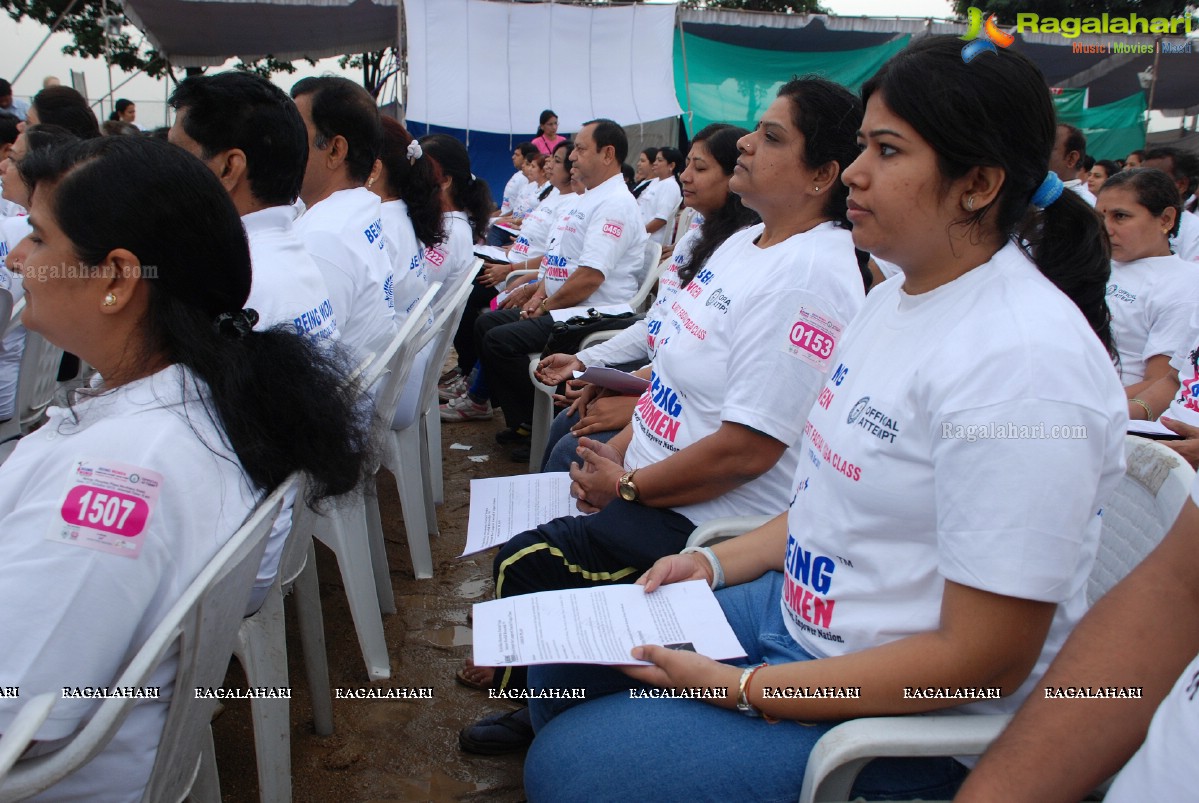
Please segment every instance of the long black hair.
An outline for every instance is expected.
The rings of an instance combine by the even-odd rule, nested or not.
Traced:
[[[878,92],[892,111],[912,126],[936,150],[939,173],[947,183],[963,176],[976,165],[1002,167],[1006,175],[995,201],[965,217],[962,224],[977,228],[987,219],[1003,236],[1022,241],[1039,270],[1078,306],[1107,350],[1114,355],[1105,289],[1110,275],[1110,251],[1105,230],[1092,208],[1074,192],[1066,191],[1038,215],[1030,201],[1046,177],[1057,126],[1054,108],[1040,70],[1022,54],[1007,49],[963,63],[960,40],[952,36],[930,36],[910,45],[883,65],[862,87],[863,103]]]
[[[473,175],[469,155],[463,143],[451,136],[444,134],[433,134],[422,137],[419,141],[427,157],[432,158],[440,172],[440,177],[451,179],[451,195],[455,205],[466,212],[476,239],[484,237],[489,226],[490,213],[493,207],[492,197],[486,181]]]
[[[101,136],[99,124],[86,99],[74,88],[59,85],[46,88],[37,93],[31,103],[40,124],[60,125],[81,139],[89,139]]]
[[[739,195],[730,191],[723,206],[713,214],[705,216],[699,230],[699,237],[685,261],[678,267],[678,278],[680,286],[686,285],[722,243],[735,232],[760,221],[758,214],[743,205]],[[739,139],[749,133],[746,129],[726,124],[711,124],[697,133],[692,141],[692,147],[702,142],[718,168],[727,176],[731,176],[739,154],[737,143]]]
[[[440,190],[436,180],[435,170],[431,161],[422,157],[411,162],[407,154],[408,146],[414,139],[402,124],[393,118],[382,115],[381,119],[384,135],[380,159],[386,169],[386,188],[388,194],[403,199],[417,239],[426,246],[432,246],[446,240],[445,221],[442,212]]]
[[[237,314],[244,306],[251,287],[250,254],[240,219],[228,194],[204,163],[165,141],[142,137],[107,137],[31,153],[21,164],[22,173],[35,187],[53,185],[52,213],[82,265],[97,266],[117,247],[133,251],[142,265],[155,267],[157,277],[146,281],[148,303],[141,325],[141,347],[131,345],[124,370],[148,372],[159,359],[188,368],[208,414],[218,423],[253,486],[268,493],[296,470],[309,474],[308,497],[313,501],[353,490],[362,475],[369,448],[369,418],[361,388],[349,380],[337,353],[300,336],[289,326],[242,333],[214,322],[224,313]]]

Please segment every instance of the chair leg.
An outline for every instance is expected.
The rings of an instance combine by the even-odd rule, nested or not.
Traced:
[[[259,612],[243,621],[238,633],[236,653],[251,687],[286,688],[288,679],[282,595],[277,586],[273,586]],[[291,799],[290,730],[289,699],[253,698],[251,705],[260,799],[264,803],[288,803]]]
[[[221,799],[219,778],[215,756],[215,751],[211,726],[205,728],[206,734],[201,740],[201,751],[200,762],[196,778],[188,795],[188,799],[200,803],[220,803]]]
[[[428,521],[424,510],[425,498],[423,482],[420,476],[420,428],[419,423],[392,434],[398,450],[397,465],[401,468],[395,474],[401,500],[403,519],[415,576],[419,580],[433,577],[433,567],[428,532]]]
[[[535,473],[539,471],[548,440],[548,433],[553,417],[552,398],[547,393],[537,390],[534,394],[534,401],[533,424],[530,444],[529,473]]]
[[[440,419],[440,415],[426,411],[424,417],[425,421],[427,442],[430,446],[429,453],[429,477],[431,482],[432,494],[435,505],[443,505],[445,501],[444,490],[444,474],[443,455]]]
[[[363,499],[367,530],[369,540],[376,592],[380,609],[383,614],[396,614],[394,595],[377,497],[376,477],[371,476],[365,481]]]
[[[371,563],[369,537],[364,537],[366,529],[365,514],[361,500],[353,500],[330,511],[330,516],[320,518],[316,525],[317,537],[334,551],[337,557],[359,642],[370,679],[375,680],[390,678],[390,665]]]
[[[439,529],[434,491],[433,468],[433,454],[440,456],[440,441],[431,442],[428,437],[428,427],[418,426],[421,442],[421,475],[427,531],[430,537],[439,535]],[[437,471],[440,472],[440,463]],[[437,444],[435,449],[433,443]]]
[[[310,539],[305,567],[293,583],[293,597],[296,607],[301,642],[311,699],[315,733],[320,736],[330,735],[333,731],[331,692],[323,627],[323,615],[319,592],[314,545]]]

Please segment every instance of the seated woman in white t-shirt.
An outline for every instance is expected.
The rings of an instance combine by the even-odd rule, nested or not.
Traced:
[[[639,204],[646,227],[652,241],[664,245],[670,240],[671,228],[682,202],[681,187],[679,176],[685,166],[683,155],[675,148],[665,147],[658,150],[653,166],[658,182],[651,188],[652,196],[644,203]]]
[[[644,193],[658,180],[654,173],[653,164],[656,158],[658,149],[654,147],[650,147],[641,151],[634,166],[634,185],[631,192],[639,201]]]
[[[3,198],[25,209],[29,207],[29,190],[19,173],[19,164],[29,153],[76,141],[76,137],[64,128],[54,125],[33,125],[19,133],[5,160],[0,161],[0,175],[3,179]],[[9,420],[15,413],[16,397],[20,365],[25,343],[25,327],[19,323],[0,341],[0,421]],[[12,251],[30,232],[27,214],[22,214],[0,219],[0,259]],[[14,304],[20,301],[24,294],[22,276],[13,273],[1,284],[12,294]],[[7,327],[9,320],[0,321],[0,333]]]
[[[366,185],[381,198],[381,219],[387,248],[392,259],[394,283],[391,289],[397,321],[401,324],[429,286],[423,255],[424,249],[446,239],[446,221],[442,206],[442,192],[435,175],[435,168],[431,160],[422,158],[423,152],[419,144],[398,120],[382,115],[381,120],[384,134],[383,145],[374,175]]]
[[[645,328],[653,368],[629,425],[606,444],[582,438],[578,452],[585,466],[571,468],[571,493],[587,516],[564,516],[517,535],[501,547],[492,565],[497,598],[546,590],[630,582],[657,559],[681,549],[697,524],[723,516],[766,514],[782,508],[791,496],[790,478],[799,462],[803,422],[793,411],[811,406],[831,366],[831,349],[863,303],[864,290],[845,216],[846,189],[836,179],[858,152],[853,137],[860,121],[861,103],[845,89],[823,79],[805,78],[785,83],[756,130],[737,141],[740,154],[728,186],[763,222],[729,235],[686,286],[674,294],[657,325]],[[498,724],[486,721],[464,733],[460,742],[469,749],[492,750]],[[500,686],[512,685],[513,674],[500,672]]]
[[[429,284],[441,282],[442,286],[433,302],[432,312],[436,313],[457,282],[475,263],[474,242],[483,237],[487,229],[492,200],[487,183],[472,173],[469,155],[463,143],[450,135],[436,134],[423,137],[418,141],[421,159],[429,160],[433,167],[434,180],[440,188],[445,238],[424,248],[421,257],[421,276]],[[393,419],[393,428],[402,429],[410,425],[419,413],[418,406],[423,372],[432,354],[433,342],[418,354]]]
[[[712,585],[747,657],[725,663],[690,652],[642,645],[630,656],[650,663],[622,668],[553,666],[530,669],[533,689],[584,687],[587,702],[533,699],[531,705],[537,735],[525,763],[525,789],[530,802],[564,799],[576,788],[602,789],[601,798],[792,800],[803,783],[808,754],[820,736],[841,719],[881,715],[1010,712],[1028,695],[1086,606],[1086,584],[1098,543],[1101,511],[1122,475],[1125,401],[1112,370],[1102,293],[1109,267],[1097,216],[1046,167],[1054,139],[1054,108],[1039,70],[1019,52],[1004,50],[963,63],[961,40],[948,36],[924,38],[893,57],[862,88],[866,106],[858,137],[862,155],[843,172],[856,247],[900,265],[905,273],[876,287],[833,349],[833,368],[806,420],[788,513],[736,539],[660,560],[640,581],[648,593],[665,584],[699,579]],[[862,770],[850,795],[950,798],[966,769],[948,758],[874,760]],[[630,699],[630,677],[646,687],[717,689],[712,699]],[[1037,206],[1036,233],[1017,231]],[[809,341],[806,321],[791,337],[800,348]],[[747,166],[750,176],[762,168],[759,155]],[[1031,259],[1020,243],[1031,236]]]
[[[551,354],[538,365],[539,378],[547,384],[559,385],[587,367],[603,367],[627,364],[647,365],[652,359],[656,337],[678,291],[692,279],[724,241],[741,229],[759,222],[758,213],[746,208],[737,194],[729,191],[729,184],[739,153],[737,141],[750,132],[727,124],[711,124],[695,134],[681,179],[684,205],[698,212],[693,226],[679,239],[669,264],[659,279],[656,297],[644,320],[638,321],[609,340],[573,354]],[[588,384],[554,420],[542,464],[542,471],[567,471],[572,462],[581,463],[576,454],[579,436],[605,442],[630,423],[638,397],[612,394]]]
[[[1115,174],[1102,185],[1095,209],[1103,217],[1111,245],[1111,279],[1105,291],[1114,340],[1119,356],[1118,370],[1129,400],[1130,415],[1143,419],[1161,412],[1145,406],[1137,395],[1161,379],[1172,377],[1169,361],[1177,350],[1189,341],[1191,319],[1199,307],[1199,270],[1171,253],[1169,237],[1177,228],[1182,203],[1172,179],[1159,169],[1140,168]],[[1133,407],[1140,407],[1143,415],[1135,415]]]
[[[250,254],[237,211],[219,181],[203,163],[164,140],[112,136],[29,155],[20,167],[32,186],[31,234],[8,256],[8,266],[25,275],[24,325],[97,367],[103,382],[76,394],[69,408],[50,408],[48,423],[24,438],[0,469],[0,610],[0,685],[21,687],[21,698],[0,699],[0,732],[7,730],[24,700],[68,687],[109,687],[150,633],[260,500],[293,472],[306,471],[313,500],[350,491],[361,477],[368,436],[361,392],[348,381],[339,354],[297,334],[291,325],[253,332],[254,312],[243,308],[251,288]],[[141,801],[165,722],[177,665],[177,649],[172,649],[150,677],[161,699],[139,701],[107,747],[85,766],[47,791],[49,799]],[[56,749],[95,713],[98,699],[60,699],[35,736],[40,753]],[[87,506],[103,493],[127,496],[137,514],[109,520]],[[143,265],[156,268],[153,280],[142,279]]]

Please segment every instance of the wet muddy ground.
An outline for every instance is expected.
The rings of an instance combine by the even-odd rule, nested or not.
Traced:
[[[312,730],[310,702],[294,614],[288,603],[287,613],[291,698],[291,743],[294,801],[523,801],[522,756],[484,757],[467,755],[458,749],[457,730],[488,712],[506,707],[456,683],[453,676],[470,652],[471,634],[469,615],[471,603],[491,598],[491,552],[458,560],[465,542],[470,479],[522,473],[526,466],[508,460],[509,448],[496,445],[494,435],[503,425],[498,420],[444,425],[442,434],[445,466],[445,504],[438,509],[440,536],[433,538],[434,579],[417,581],[413,578],[395,482],[385,470],[378,475],[378,492],[398,613],[383,618],[392,667],[391,679],[369,683],[333,554],[317,543],[318,565],[331,683],[334,688],[431,688],[433,700],[333,699],[334,734],[318,738]],[[230,701],[213,726],[223,800],[248,803],[259,800],[249,701]],[[225,683],[226,688],[246,687],[246,681],[234,662]],[[471,445],[471,450],[450,450],[452,443]],[[489,455],[487,462],[471,462],[469,456]]]

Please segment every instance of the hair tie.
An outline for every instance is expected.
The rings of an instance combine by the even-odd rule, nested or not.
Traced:
[[[407,145],[406,155],[410,164],[413,164],[423,156],[423,150],[418,140],[414,139]]]
[[[241,339],[251,332],[254,326],[259,320],[259,314],[254,309],[244,309],[231,313],[227,312],[218,314],[214,320],[214,329],[218,334],[235,339]]]
[[[1064,189],[1064,185],[1060,178],[1050,170],[1032,197],[1031,202],[1037,209],[1042,210],[1053,204],[1061,196]]]

